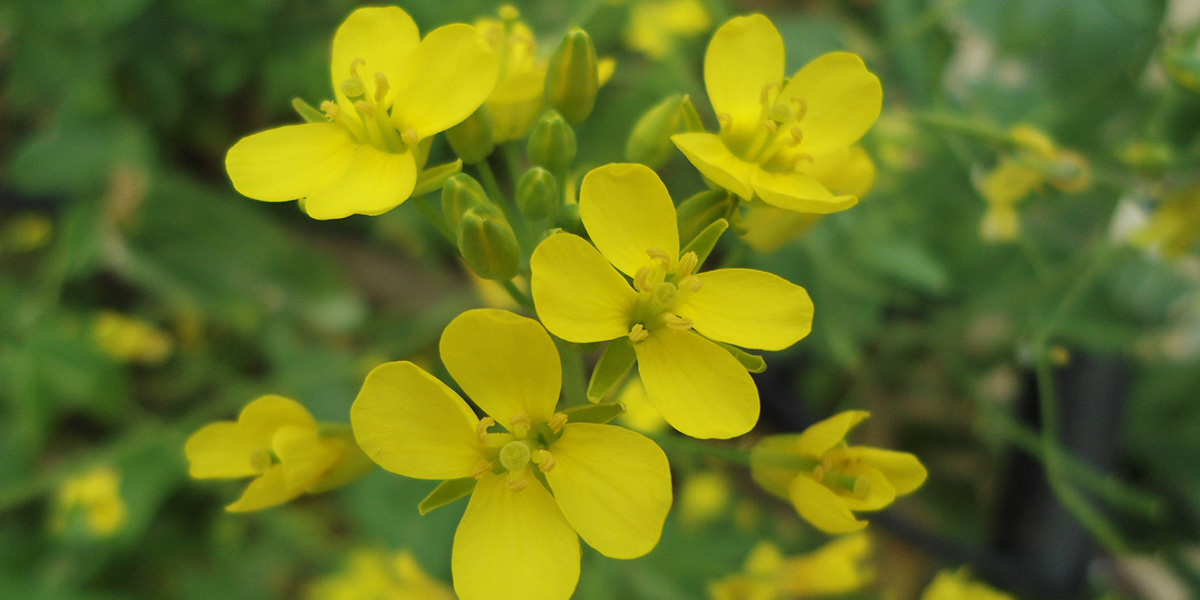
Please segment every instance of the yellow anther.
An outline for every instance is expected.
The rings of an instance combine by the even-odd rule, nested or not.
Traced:
[[[359,101],[354,102],[354,108],[368,118],[374,118],[376,108],[374,104],[366,101],[359,100]]]
[[[776,133],[778,126],[776,122],[770,119],[766,119],[761,122],[761,128],[771,133]]]
[[[351,77],[351,78],[344,80],[341,86],[341,91],[347,98],[354,99],[361,98],[365,93],[365,85],[361,79],[357,77]]]
[[[818,465],[812,469],[811,473],[812,477],[816,482],[821,483],[827,470],[823,465]]]
[[[568,422],[568,415],[561,412],[556,412],[547,423],[549,428],[556,433],[560,431],[564,425]]]
[[[664,321],[668,328],[676,330],[685,331],[691,329],[693,325],[693,321],[689,319],[681,317],[677,315],[669,314],[664,315]]]
[[[543,473],[551,471],[555,467],[556,463],[554,456],[548,451],[544,449],[539,449],[534,454],[532,460]]]
[[[702,283],[701,279],[694,275],[688,275],[681,280],[678,285],[679,289],[694,292],[699,291],[702,287]]]
[[[524,438],[528,433],[532,425],[531,419],[527,413],[523,412],[519,412],[512,417],[509,422],[509,431],[519,438]]]
[[[657,248],[651,248],[647,250],[647,254],[651,259],[662,263],[665,268],[669,268],[671,264],[672,260],[671,256],[665,251]]]
[[[788,166],[793,169],[797,167],[800,162],[814,163],[814,159],[812,156],[806,153],[794,153],[788,160]]]
[[[376,89],[374,97],[376,102],[382,102],[390,90],[390,85],[385,75],[381,72],[375,72],[375,81]]]
[[[362,66],[366,64],[365,60],[361,58],[356,58],[351,62],[350,67],[350,76],[353,78],[359,78],[357,71],[358,67]]]
[[[410,129],[405,130],[401,135],[401,138],[404,143],[410,146],[417,144],[420,140],[417,133],[415,129]]]
[[[794,96],[790,100],[797,105],[797,109],[794,118],[797,122],[801,120],[807,115],[807,101],[798,96]]]
[[[513,472],[510,472],[506,482],[506,486],[510,491],[519,492],[526,488],[528,484],[528,477],[523,472],[512,478]]]
[[[486,416],[478,422],[476,429],[476,437],[483,443],[490,427],[496,424],[496,421],[491,416]]]
[[[722,130],[732,124],[732,118],[730,114],[722,112],[717,114],[717,118],[719,126]]]
[[[633,343],[637,343],[643,341],[649,337],[649,333],[641,323],[636,323],[632,328],[628,335],[630,339]]]
[[[674,270],[679,275],[686,278],[691,275],[698,265],[698,255],[693,251],[689,251],[682,256],[679,261]]]
[[[765,85],[760,96],[760,103],[765,106],[772,104],[773,99],[772,94],[777,90],[781,88],[780,83],[776,82]]]
[[[516,7],[506,3],[499,8],[498,13],[501,19],[507,21],[512,21],[520,18],[520,11]]]
[[[264,471],[268,469],[273,463],[269,450],[261,449],[254,452],[251,456],[250,461],[251,465],[255,470]]]
[[[527,443],[520,441],[514,441],[506,444],[501,448],[499,455],[499,459],[502,466],[508,471],[518,471],[526,467],[530,461],[531,455],[531,449]]]
[[[337,120],[341,115],[341,106],[331,101],[326,100],[321,103],[320,109],[326,116],[332,120]]]
[[[472,469],[469,474],[472,478],[479,479],[494,469],[494,466],[492,462],[486,459],[480,459]]]
[[[803,132],[797,127],[791,127],[790,132],[794,141],[794,145],[802,142],[803,138]]]
[[[643,266],[635,273],[634,282],[636,288],[642,291],[649,291],[654,288],[653,275],[652,271],[648,266]]]

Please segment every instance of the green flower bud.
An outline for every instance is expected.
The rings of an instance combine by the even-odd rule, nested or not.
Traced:
[[[474,178],[464,173],[460,173],[446,180],[442,187],[442,204],[443,214],[447,224],[451,231],[458,231],[460,222],[465,212],[478,205],[490,205],[489,200],[481,185]]]
[[[723,190],[707,190],[691,197],[681,203],[677,210],[677,219],[680,232],[680,241],[685,244],[692,240],[710,225],[719,219],[729,220],[736,207],[736,203],[731,194]]]
[[[655,105],[640,117],[632,130],[625,149],[625,157],[628,161],[642,163],[656,170],[667,162],[675,151],[675,147],[671,140],[672,135],[685,132],[702,131],[703,127],[694,106],[687,95],[674,95]]]
[[[547,111],[535,126],[529,137],[527,151],[530,161],[555,173],[563,173],[575,159],[577,149],[575,133],[572,128],[561,115],[553,111]]]
[[[514,232],[497,209],[488,204],[481,204],[467,210],[462,216],[458,228],[458,246],[463,257],[470,268],[480,277],[500,281],[509,280],[517,274],[520,261],[520,252]]]
[[[556,110],[569,122],[576,125],[585,121],[593,110],[599,87],[599,83],[596,52],[590,36],[582,29],[572,28],[560,43],[550,61],[546,76],[545,91],[547,104]]]
[[[555,216],[554,225],[566,232],[582,236],[586,235],[585,230],[582,224],[579,211],[579,205],[576,203],[568,203],[560,207]]]
[[[493,121],[490,112],[485,105],[480,107],[465,120],[445,132],[446,138],[455,153],[465,164],[476,164],[487,158],[495,149]]]
[[[519,209],[526,218],[534,222],[543,220],[553,214],[559,203],[559,191],[556,179],[552,173],[541,167],[535,166],[522,176],[517,185],[516,198]]]

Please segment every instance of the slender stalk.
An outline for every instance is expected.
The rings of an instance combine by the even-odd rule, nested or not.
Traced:
[[[1006,133],[997,127],[956,115],[932,112],[915,114],[910,118],[918,124],[931,127],[954,133],[962,134],[978,138],[990,142],[1004,144],[1011,144],[1010,140]]]
[[[515,205],[515,201],[510,201],[501,188],[489,163],[485,160],[476,165],[486,191],[495,204],[499,206],[512,227],[516,236],[523,257],[527,258],[532,254],[533,246],[532,234],[527,223],[518,212]]]
[[[423,196],[416,199],[416,204],[418,208],[427,221],[447,240],[450,245],[456,248],[458,244],[455,233],[450,231],[443,214],[436,208],[432,204],[428,197]]]
[[[530,297],[522,291],[514,284],[512,280],[508,280],[499,282],[502,287],[509,295],[515,301],[523,307],[530,310],[534,310],[534,305]]]

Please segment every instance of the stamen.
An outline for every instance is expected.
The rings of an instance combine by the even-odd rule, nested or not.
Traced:
[[[649,333],[641,323],[636,323],[632,328],[628,335],[630,339],[633,343],[637,343],[643,341],[649,337]]]
[[[377,103],[381,103],[384,99],[390,90],[390,85],[385,75],[380,72],[375,72],[375,79],[376,89],[374,98]]]
[[[685,331],[691,329],[693,325],[693,321],[689,319],[681,317],[677,315],[669,314],[664,315],[664,321],[669,328],[676,330]]]
[[[685,278],[691,275],[692,273],[698,265],[698,255],[693,251],[689,251],[682,256],[675,268],[675,272]]]
[[[794,140],[794,144],[792,145],[797,145],[801,143],[803,139],[803,132],[797,127],[793,127],[789,130]]]
[[[724,129],[732,125],[732,116],[728,113],[720,113],[716,115],[720,129]]]
[[[694,292],[699,291],[702,287],[702,282],[696,275],[688,275],[681,280],[678,285],[679,289]]]
[[[366,65],[366,61],[361,58],[356,58],[351,62],[350,67],[350,76],[353,78],[359,78],[357,71],[358,67]]]
[[[531,419],[527,413],[523,412],[519,412],[512,417],[509,422],[509,430],[516,436],[523,439],[528,433],[532,425]]]
[[[634,279],[635,287],[642,291],[651,291],[654,287],[651,268],[643,266],[636,273]]]
[[[810,164],[814,162],[814,158],[810,155],[806,153],[794,153],[788,161],[788,167],[791,169],[795,169],[799,164],[802,161],[810,163]]]
[[[375,118],[375,104],[360,100],[355,102],[354,103],[354,108],[368,118]]]
[[[342,113],[340,105],[327,100],[321,103],[320,110],[329,118],[334,121],[338,120]]]
[[[776,133],[778,125],[775,121],[768,119],[761,121],[761,128],[771,133]]]
[[[651,259],[662,263],[664,267],[669,269],[671,264],[672,260],[669,254],[663,250],[656,248],[649,248],[647,253]]]
[[[528,484],[528,478],[524,472],[519,473],[516,477],[513,477],[514,473],[510,472],[506,482],[506,487],[513,492],[519,492],[526,488]]]
[[[546,424],[557,434],[568,421],[568,415],[561,412],[556,412]]]
[[[795,121],[801,121],[806,116],[808,107],[806,100],[798,96],[793,96],[791,101],[799,106],[794,117]]]
[[[417,144],[420,140],[417,133],[415,129],[410,129],[405,130],[401,135],[401,138],[404,143],[410,146]]]
[[[472,478],[479,479],[494,469],[494,466],[492,462],[486,459],[480,459],[478,463],[473,467],[469,474]]]
[[[826,468],[822,465],[818,465],[812,469],[811,474],[813,478],[816,482],[821,483],[824,478],[826,472]]]
[[[771,96],[772,92],[781,88],[781,83],[775,82],[766,85],[763,89],[760,96],[760,103],[764,106],[770,105],[772,100]]]
[[[543,449],[538,449],[533,455],[532,462],[538,465],[540,471],[544,473],[551,471],[555,467],[556,463],[554,456],[547,450]]]
[[[476,437],[482,442],[486,441],[485,437],[488,433],[487,430],[496,423],[495,419],[489,416],[486,416],[478,422],[476,429]]]

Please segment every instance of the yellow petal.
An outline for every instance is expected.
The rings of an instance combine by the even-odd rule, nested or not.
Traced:
[[[257,451],[264,449],[260,441],[241,431],[235,422],[223,421],[208,424],[190,436],[185,446],[185,453],[190,465],[189,475],[196,479],[219,478],[238,478],[261,474],[263,470],[261,464],[257,464],[251,459]]]
[[[716,31],[707,49],[704,68],[705,83],[710,101],[719,119],[725,114],[731,119],[731,126],[722,130],[723,136],[731,139],[744,140],[754,135],[763,116],[762,97],[764,90],[773,84],[776,91],[784,78],[785,58],[783,41],[778,31],[768,18],[759,14],[731,19]]]
[[[504,476],[487,474],[477,484],[455,535],[452,556],[452,568],[455,591],[461,600],[492,600],[498,598],[536,598],[540,600],[567,600],[573,593],[580,574],[580,550],[578,538],[549,492],[533,478],[524,489],[514,492],[507,488]]]
[[[297,497],[303,493],[302,489],[289,490],[286,484],[286,476],[282,465],[274,465],[258,477],[252,480],[240,498],[232,504],[226,506],[226,510],[230,512],[245,512],[259,510],[285,503]]]
[[[799,170],[817,180],[821,185],[837,194],[861,197],[867,194],[873,185],[877,172],[876,164],[862,146],[856,145],[843,149],[815,157],[812,162],[799,164]]]
[[[474,27],[464,24],[452,24],[437,29],[427,35],[409,59],[400,81],[395,87],[395,97],[391,117],[401,132],[413,131],[418,139],[423,139],[445,130],[463,121],[482,105],[496,86],[498,67],[496,56],[487,42]]]
[[[358,444],[369,457],[385,469],[405,476],[426,479],[453,479],[468,476],[481,459],[485,459],[484,449],[476,434],[478,420],[465,402],[449,387],[410,362],[391,362],[376,367],[368,376],[351,408],[351,422]]]
[[[580,194],[579,208],[581,220],[597,249],[619,270],[633,278],[641,267],[653,263],[646,251],[653,249],[665,251],[672,260],[677,259],[679,248],[678,227],[674,205],[665,186],[654,171],[642,164],[609,164],[590,171],[584,178]]]
[[[326,473],[337,464],[342,457],[335,447],[319,437],[316,430],[291,426],[285,426],[275,432],[272,443],[272,449],[284,467],[286,484],[289,490],[310,491]]]
[[[798,474],[798,470],[776,466],[782,459],[795,454],[799,434],[768,435],[756,442],[751,451],[750,463],[752,479],[768,492],[785,499],[788,497],[788,488],[791,482]]]
[[[909,494],[919,488],[926,480],[928,473],[926,469],[917,457],[912,454],[908,453],[868,447],[852,447],[848,448],[847,452],[874,468],[879,470],[895,488],[897,496]]]
[[[691,437],[725,439],[745,434],[756,424],[759,414],[759,398],[754,382],[740,362],[722,348],[690,331],[662,329],[651,333],[647,339],[635,345],[639,372],[649,400],[675,429]]]
[[[365,61],[358,64],[355,71],[365,86],[365,96],[368,101],[374,100],[376,88],[376,73],[382,73],[387,79],[390,86],[395,86],[406,64],[420,43],[418,28],[409,15],[399,7],[365,7],[355,10],[338,28],[333,41],[331,68],[332,84],[337,98],[347,115],[357,115],[354,106],[342,92],[342,84],[352,76],[351,65],[357,61]]]
[[[672,141],[705,178],[746,200],[752,199],[754,195],[752,184],[755,171],[759,169],[757,165],[743,160],[731,152],[719,136],[709,133],[696,132],[678,134],[671,137]]]
[[[687,294],[677,308],[679,315],[692,320],[696,330],[708,338],[747,348],[776,351],[787,348],[807,335],[811,331],[813,304],[805,289],[776,275],[761,271],[737,268],[718,270],[697,274],[703,286],[697,291]]]
[[[535,250],[531,259],[531,293],[540,319],[549,331],[562,339],[577,343],[587,343],[609,340],[628,334],[631,326],[631,315],[638,296],[629,284],[593,246],[578,236],[562,233],[547,238]]]
[[[870,539],[867,533],[861,532],[834,539],[811,554],[790,559],[783,568],[779,586],[780,592],[803,598],[844,594],[860,589],[871,580],[870,570],[864,562],[871,549]]]
[[[545,474],[559,506],[570,524],[588,544],[606,556],[622,559],[637,558],[649,552],[658,543],[664,522],[672,502],[671,475],[666,455],[654,442],[642,435],[617,426],[583,423],[566,423],[562,437],[549,448],[555,459],[555,466]]]
[[[845,473],[858,478],[854,493],[839,494],[847,508],[853,511],[868,511],[879,510],[893,503],[896,497],[895,488],[879,470],[869,466],[861,465],[856,467],[845,469]]]
[[[816,155],[836,150],[853,144],[865,134],[879,117],[882,101],[882,88],[878,77],[869,72],[859,56],[846,52],[833,52],[818,57],[803,68],[789,81],[780,96],[780,100],[802,99],[806,106],[805,114],[797,124],[803,133],[803,139],[799,146],[801,150]]]
[[[502,425],[507,426],[515,414],[524,413],[535,423],[545,422],[552,416],[561,390],[562,372],[558,351],[544,328],[536,321],[500,309],[477,309],[462,313],[445,328],[439,346],[442,360],[450,374],[471,400]]]
[[[316,421],[305,407],[296,401],[277,395],[268,395],[258,398],[243,408],[238,419],[238,427],[249,437],[258,441],[261,448],[269,449],[275,432],[281,427],[292,426],[304,429],[315,430],[317,426]]]
[[[823,217],[819,215],[795,212],[763,204],[748,208],[743,212],[741,224],[746,231],[742,236],[743,240],[761,253],[772,253],[788,242],[803,234]]]
[[[376,215],[389,211],[409,198],[416,184],[417,170],[414,155],[410,152],[399,154],[383,151],[366,144],[361,144],[355,148],[352,161],[341,177],[330,184],[310,194],[303,202],[303,208],[311,217],[322,220],[343,218],[353,214]]]
[[[858,520],[835,493],[806,475],[800,475],[793,480],[789,487],[789,497],[800,515],[820,530],[830,534],[840,534],[861,530],[867,526],[867,522]]]
[[[494,140],[497,144],[526,137],[530,132],[543,112],[544,100],[545,69],[539,69],[511,76],[497,84],[496,89],[488,99],[486,104],[493,120]]]
[[[358,145],[344,128],[332,123],[311,123],[275,128],[242,138],[228,151],[225,161],[226,168],[235,189],[243,195],[258,200],[275,202],[299,199],[328,184],[341,178],[349,166]]]
[[[795,450],[804,456],[818,458],[843,440],[850,430],[870,416],[868,411],[845,411],[815,424],[806,429],[796,440]]]
[[[808,213],[825,214],[836,212],[850,208],[859,202],[855,196],[835,195],[810,176],[800,172],[770,172],[758,169],[754,174],[753,183],[754,190],[761,199],[768,204],[789,210]]]

